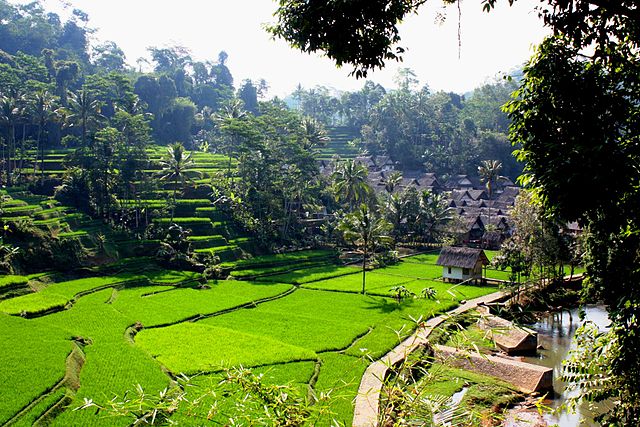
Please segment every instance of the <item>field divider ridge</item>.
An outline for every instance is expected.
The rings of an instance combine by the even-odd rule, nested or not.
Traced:
[[[244,303],[228,308],[205,314],[196,314],[176,321],[144,327],[144,329],[154,329],[167,327],[187,322],[195,322],[209,318],[225,314],[242,309],[247,309],[254,308],[261,304],[279,299],[288,296],[300,287],[291,284],[291,287],[286,291],[276,295]],[[125,330],[125,335],[129,334],[128,339],[135,343],[135,336],[139,330],[135,324],[130,326]],[[131,332],[131,329],[135,329],[135,333]]]

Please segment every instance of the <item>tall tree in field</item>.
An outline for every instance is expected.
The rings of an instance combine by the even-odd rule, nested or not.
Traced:
[[[336,169],[332,177],[334,182],[334,190],[338,201],[342,201],[348,203],[350,211],[353,209],[355,203],[364,202],[373,191],[370,187],[367,182],[368,171],[366,167],[350,159],[339,164]]]
[[[191,157],[191,153],[186,152],[184,146],[178,142],[168,147],[166,155],[160,162],[162,168],[161,173],[161,179],[173,183],[173,189],[172,200],[173,204],[171,212],[171,220],[173,221],[175,211],[176,199],[178,187],[178,183],[181,183],[183,187],[190,178],[188,175],[188,170],[194,167],[195,163]]]
[[[361,204],[359,208],[354,212],[345,216],[339,225],[339,228],[344,234],[345,239],[353,243],[363,255],[362,264],[362,293],[364,296],[366,289],[366,272],[367,262],[370,256],[380,247],[391,243],[392,239],[388,234],[392,228],[391,224],[370,208],[365,204]]]

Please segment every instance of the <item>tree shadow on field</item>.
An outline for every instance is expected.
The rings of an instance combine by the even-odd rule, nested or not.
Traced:
[[[387,314],[401,309],[402,308],[412,305],[415,302],[410,299],[405,300],[400,303],[393,299],[387,297],[367,295],[365,303],[366,304],[365,309],[370,310],[376,310],[383,314]]]

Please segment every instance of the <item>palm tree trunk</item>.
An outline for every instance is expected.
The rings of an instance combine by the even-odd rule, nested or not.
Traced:
[[[173,222],[176,204],[177,184],[177,176],[174,180],[173,199],[171,214],[171,222]]]
[[[362,276],[362,295],[365,295],[366,277],[366,262],[368,253],[367,252],[367,243],[365,240],[365,244],[363,254]]]

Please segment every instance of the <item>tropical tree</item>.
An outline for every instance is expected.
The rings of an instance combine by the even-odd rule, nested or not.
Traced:
[[[318,147],[322,147],[326,145],[330,138],[328,136],[326,131],[321,123],[312,117],[304,117],[301,122],[301,127],[303,135],[303,149],[312,150]]]
[[[485,184],[488,191],[489,200],[488,215],[488,222],[487,226],[491,224],[492,198],[495,183],[501,178],[499,174],[502,168],[501,162],[494,160],[484,160],[478,168],[478,172],[481,179]]]
[[[478,172],[481,179],[485,184],[489,194],[489,200],[491,200],[494,186],[501,176],[499,174],[502,168],[502,164],[497,160],[484,160],[478,168]]]
[[[392,227],[390,223],[383,218],[376,212],[363,203],[356,212],[346,215],[340,223],[338,229],[343,232],[345,240],[349,241],[358,248],[362,255],[362,294],[365,295],[366,285],[366,269],[369,256],[375,253],[377,249],[392,242],[392,238],[388,234]]]
[[[105,116],[101,114],[102,103],[96,99],[90,91],[84,89],[77,92],[69,92],[68,97],[68,103],[67,107],[63,107],[57,110],[62,116],[65,126],[67,127],[80,129],[81,147],[87,147],[87,138],[90,132],[98,126],[102,121],[107,120]]]
[[[191,180],[188,174],[189,170],[196,164],[191,157],[191,153],[186,152],[184,146],[180,143],[175,143],[168,147],[165,156],[160,162],[162,169],[160,179],[173,183],[171,219],[173,221],[175,210],[177,191],[179,182],[184,187],[187,181]]]
[[[332,176],[335,195],[338,201],[348,202],[349,210],[352,211],[354,204],[365,201],[372,192],[371,188],[367,183],[368,169],[364,166],[350,159],[339,164]]]
[[[418,214],[415,223],[419,233],[423,236],[430,242],[438,242],[441,232],[448,222],[453,219],[453,210],[448,205],[446,201],[442,195],[434,193],[429,190],[424,190],[419,196]]]
[[[393,171],[385,180],[385,190],[388,194],[392,194],[401,183],[402,181],[402,173],[398,171]]]
[[[407,219],[408,209],[408,200],[405,193],[399,194],[391,194],[387,201],[386,208],[386,214],[387,218],[393,227],[393,234],[396,242],[397,242],[402,234],[403,222]]]
[[[244,133],[244,128],[243,123],[244,119],[247,115],[241,100],[235,98],[224,104],[220,111],[212,116],[213,120],[218,126],[224,138],[223,148],[228,156],[228,169],[227,173],[230,178],[231,174],[232,158],[239,146],[241,139]]]

